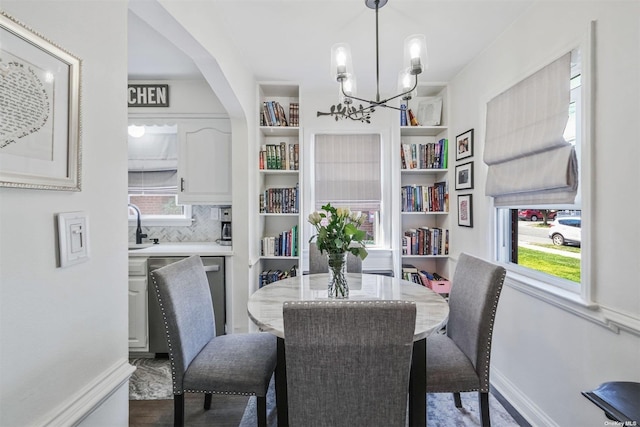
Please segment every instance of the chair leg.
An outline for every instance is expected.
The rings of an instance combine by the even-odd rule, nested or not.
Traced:
[[[257,410],[257,415],[258,427],[267,427],[267,413],[266,396],[260,397],[256,396],[257,405],[256,412]]]
[[[453,395],[456,408],[462,408],[461,398],[460,393],[456,392],[454,392]]]
[[[212,397],[212,393],[205,393],[204,406],[204,410],[209,410],[211,407]]]
[[[184,427],[184,394],[174,394],[174,427]]]
[[[490,424],[489,407],[489,394],[486,392],[479,392],[479,404],[481,415],[482,427],[490,427],[491,423]]]

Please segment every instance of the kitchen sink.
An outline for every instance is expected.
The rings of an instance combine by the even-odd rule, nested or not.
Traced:
[[[130,250],[142,249],[150,247],[154,244],[152,243],[140,243],[142,244],[129,243],[128,248]]]

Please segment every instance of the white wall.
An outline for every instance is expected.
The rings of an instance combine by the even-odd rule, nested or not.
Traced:
[[[640,27],[640,4],[636,2],[593,1],[581,2],[572,1],[554,2],[541,1],[535,4],[487,50],[469,65],[451,83],[453,136],[474,127],[476,142],[475,153],[474,228],[452,227],[451,240],[455,258],[462,250],[491,260],[492,213],[491,200],[483,195],[487,169],[482,160],[484,137],[484,117],[486,101],[530,73],[550,62],[586,35],[592,18],[597,20],[596,51],[595,135],[593,153],[591,232],[591,276],[594,300],[600,308],[584,317],[574,314],[515,289],[508,278],[498,307],[492,357],[492,382],[533,425],[602,425],[606,420],[602,412],[580,394],[606,381],[619,380],[640,381],[640,340],[638,333],[640,322],[640,257],[637,245],[640,235],[634,219],[628,220],[628,214],[640,208],[639,198],[626,196],[638,193],[640,150],[638,146],[639,127]],[[614,331],[603,326],[612,317],[636,332]]]
[[[88,415],[99,402],[113,394],[107,406],[112,425],[126,425],[128,403],[126,393],[118,393],[120,386],[126,390],[129,372],[127,341],[127,262],[126,161],[127,1],[25,1],[3,0],[2,7],[4,11],[82,59],[82,192],[69,192],[0,188],[0,426],[42,425],[48,423],[68,425]],[[69,211],[85,211],[89,220],[90,258],[88,262],[65,268],[57,268],[56,251],[55,214]]]

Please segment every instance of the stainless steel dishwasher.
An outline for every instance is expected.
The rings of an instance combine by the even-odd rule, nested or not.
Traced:
[[[165,328],[154,285],[151,277],[150,272],[156,269],[170,264],[185,258],[186,257],[151,257],[148,261],[149,280],[148,301],[149,353],[168,353]],[[226,313],[225,270],[224,257],[211,257],[201,257],[208,279],[214,309],[215,321],[216,335],[225,335]]]

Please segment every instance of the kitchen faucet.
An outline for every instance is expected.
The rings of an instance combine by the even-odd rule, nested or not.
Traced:
[[[144,234],[142,233],[141,224],[141,214],[139,208],[134,204],[129,203],[128,207],[132,208],[136,211],[137,217],[136,239],[136,244],[141,244],[142,242],[142,238],[146,238],[148,234]]]

